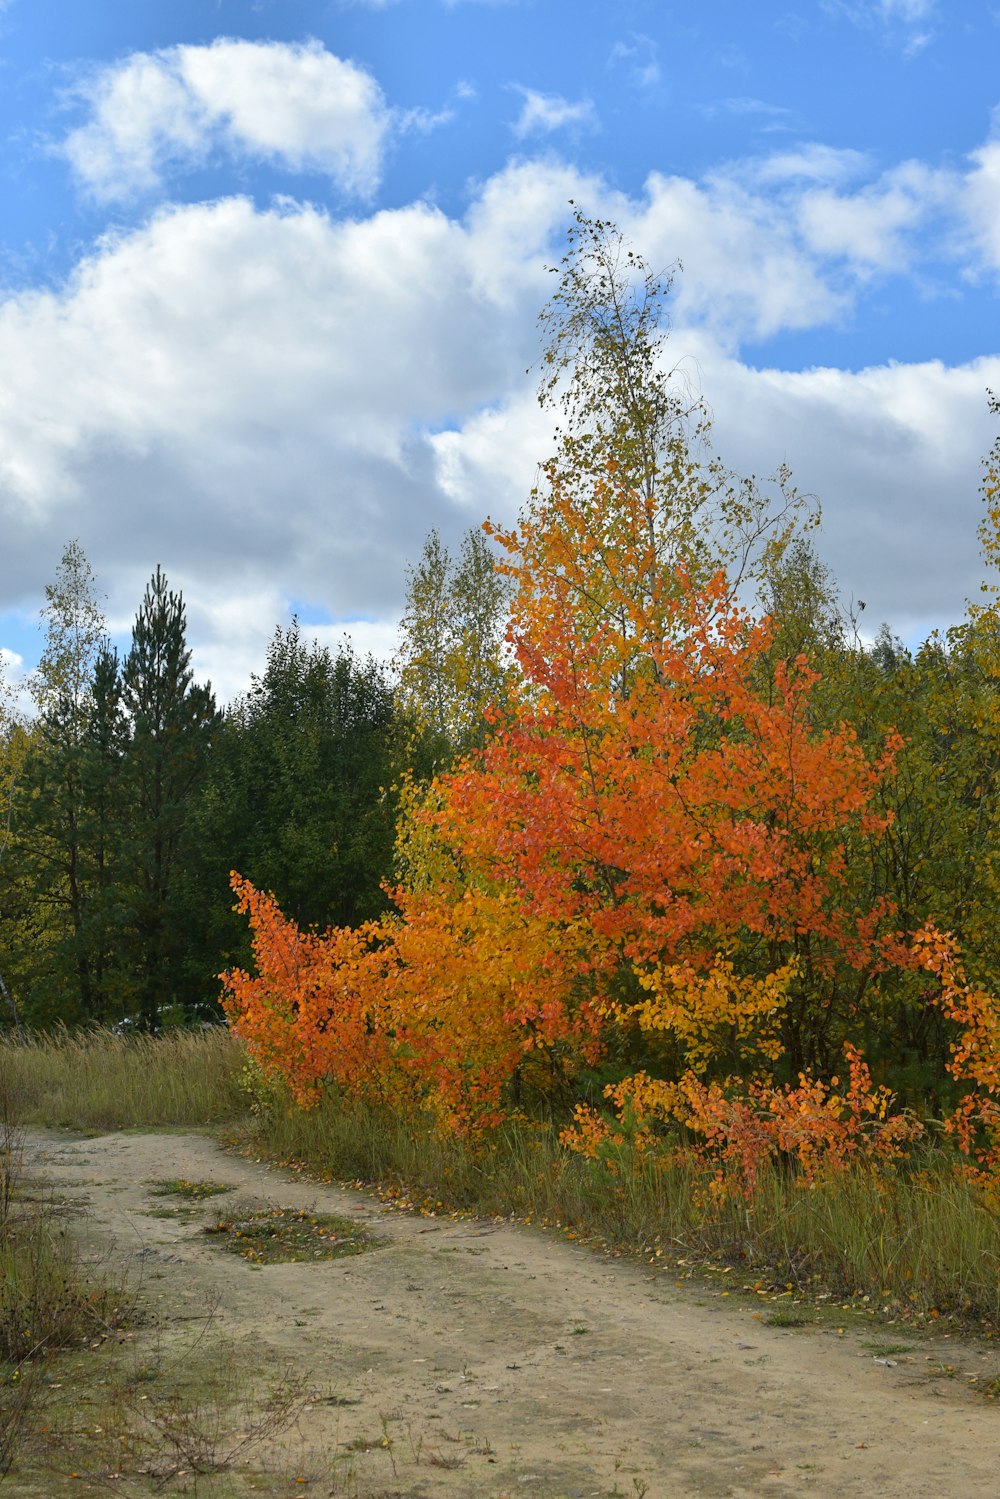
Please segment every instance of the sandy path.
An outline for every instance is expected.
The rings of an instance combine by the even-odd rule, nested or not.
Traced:
[[[301,1421],[303,1440],[327,1472],[306,1493],[348,1492],[329,1481],[333,1455],[351,1453],[350,1493],[398,1499],[498,1499],[519,1494],[561,1499],[614,1494],[661,1499],[708,1495],[750,1499],[797,1494],[953,1499],[1000,1496],[1000,1409],[972,1391],[968,1376],[995,1377],[998,1359],[952,1340],[877,1363],[862,1331],[768,1328],[747,1309],[703,1290],[676,1288],[670,1276],[611,1260],[522,1227],[401,1215],[362,1195],[302,1181],[277,1167],[229,1156],[200,1134],[111,1135],[85,1140],[35,1132],[28,1139],[26,1163],[87,1209],[88,1232],[143,1265],[144,1293],[175,1323],[217,1304],[215,1327],[229,1340],[243,1340],[249,1365],[268,1371],[291,1357],[324,1390],[358,1403],[311,1407]],[[388,1242],[382,1249],[341,1261],[255,1267],[213,1248],[193,1223],[153,1217],[148,1181],[165,1176],[224,1182],[260,1202],[343,1214],[369,1226]],[[393,1449],[352,1450],[387,1433]],[[943,1362],[956,1368],[951,1378],[928,1375]]]

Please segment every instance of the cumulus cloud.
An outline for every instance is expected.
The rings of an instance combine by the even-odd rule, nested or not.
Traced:
[[[826,189],[807,193],[800,202],[799,217],[807,243],[821,254],[841,256],[859,266],[897,271],[904,270],[921,251],[914,231],[924,227],[936,213],[952,211],[956,194],[955,174],[943,170],[935,171],[918,162],[908,162],[882,175],[876,182],[850,194]]]
[[[850,307],[850,295],[803,246],[794,215],[769,196],[744,187],[736,172],[712,174],[701,182],[653,173],[646,183],[647,201],[637,210],[628,204],[623,217],[633,241],[643,246],[649,262],[660,266],[678,258],[692,272],[679,279],[676,294],[677,320],[683,324],[710,325],[718,339],[734,346],[746,338],[763,339],[781,330],[814,327],[835,321]]]
[[[452,541],[486,514],[512,519],[552,441],[525,369],[538,359],[535,314],[553,286],[542,267],[560,257],[568,201],[618,222],[653,265],[687,262],[676,288],[671,355],[699,377],[719,420],[719,449],[735,466],[761,474],[786,459],[826,506],[825,549],[846,586],[895,623],[954,618],[975,586],[978,460],[993,439],[983,391],[1000,385],[1000,360],[798,373],[750,367],[740,345],[786,330],[834,322],[851,311],[866,277],[908,264],[929,211],[961,213],[973,254],[987,256],[986,215],[994,160],[988,146],[950,187],[902,167],[865,183],[863,162],[802,150],[806,170],[738,164],[697,181],[654,174],[633,198],[555,161],[515,161],[480,185],[461,218],[420,202],[344,220],[291,200],[264,210],[243,198],[162,209],[140,227],[104,238],[60,290],[16,293],[0,303],[0,359],[18,375],[0,389],[0,609],[32,612],[67,537],[78,536],[107,590],[114,628],[127,630],[155,563],[185,592],[198,665],[227,697],[261,664],[267,639],[297,598],[315,604],[329,621],[312,632],[332,641],[346,627],[361,648],[388,649],[406,570],[431,525]]]
[[[995,421],[988,413],[985,390],[1000,383],[1000,355],[949,368],[939,362],[878,366],[855,372],[829,367],[798,372],[752,367],[717,344],[708,333],[678,328],[668,348],[697,374],[715,416],[714,442],[726,462],[740,472],[766,476],[787,462],[801,491],[819,498],[824,520],[818,544],[846,596],[864,597],[875,625],[885,620],[913,641],[960,616],[966,599],[976,594],[980,572],[976,532],[979,516],[980,459],[993,441]],[[470,510],[484,494],[497,509],[505,487],[531,473],[531,455],[545,451],[537,415],[523,400],[504,410],[485,413],[435,444],[439,483]]]
[[[330,53],[318,42],[292,44],[220,38],[207,46],[178,46],[153,53],[137,53],[96,73],[79,88],[90,117],[66,138],[62,150],[81,183],[98,198],[108,200],[154,191],[171,169],[199,165],[217,151],[274,162],[293,171],[314,171],[328,175],[343,191],[368,196],[378,184],[383,153],[392,118],[377,82],[363,69]]]
[[[453,534],[452,502],[435,484],[428,434],[446,415],[461,422],[506,389],[532,357],[534,313],[544,292],[540,253],[504,276],[499,263],[514,227],[486,194],[471,230],[422,204],[343,224],[308,206],[259,211],[242,198],[163,211],[142,229],[104,242],[61,293],[22,294],[0,307],[0,351],[19,365],[19,380],[0,391],[0,607],[23,607],[53,570],[59,538],[77,534],[111,595],[111,612],[127,625],[152,566],[159,560],[189,599],[192,621],[217,643],[230,674],[233,642],[242,635],[242,675],[255,635],[226,625],[235,599],[257,599],[269,635],[279,597],[322,600],[333,620],[385,621],[398,605],[404,569],[432,524]],[[553,220],[566,196],[551,197]]]
[[[514,134],[520,139],[532,134],[548,133],[568,127],[593,129],[597,127],[597,118],[593,103],[589,98],[572,102],[559,95],[543,93],[518,85],[513,86],[522,95],[523,101],[521,112],[512,127]]]
[[[971,156],[972,166],[964,184],[963,206],[968,232],[984,265],[996,274],[1000,274],[1000,138],[993,138]],[[994,134],[1000,136],[997,126],[999,122],[994,119]]]

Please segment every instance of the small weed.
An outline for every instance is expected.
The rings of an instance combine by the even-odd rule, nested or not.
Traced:
[[[365,1453],[380,1450],[385,1450],[388,1445],[386,1437],[368,1438],[361,1435],[340,1444],[346,1452],[361,1452]]]
[[[772,1327],[787,1329],[801,1328],[807,1325],[809,1319],[795,1312],[783,1310],[776,1310],[761,1318],[765,1324]]]
[[[268,1447],[295,1422],[309,1399],[305,1378],[287,1369],[263,1400],[234,1388],[222,1391],[202,1403],[188,1401],[181,1396],[134,1406],[134,1418],[142,1422],[151,1450],[143,1469],[161,1485],[186,1473],[203,1474],[228,1472],[254,1448]]]
[[[202,1231],[218,1240],[220,1247],[258,1264],[329,1260],[353,1256],[379,1247],[382,1242],[367,1233],[350,1220],[326,1214],[312,1214],[302,1209],[272,1208],[238,1213],[217,1219]]]
[[[465,1465],[466,1460],[464,1456],[451,1456],[436,1452],[428,1453],[427,1460],[430,1466],[436,1467],[445,1470],[456,1470]]]

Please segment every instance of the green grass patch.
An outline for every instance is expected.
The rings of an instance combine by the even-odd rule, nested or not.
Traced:
[[[153,1196],[176,1196],[190,1202],[199,1202],[234,1190],[232,1186],[226,1184],[203,1181],[199,1182],[182,1179],[164,1179],[147,1183]]]
[[[354,1256],[379,1247],[381,1242],[347,1219],[290,1208],[273,1208],[264,1210],[252,1210],[218,1218],[202,1230],[221,1247],[257,1264],[324,1261]]]

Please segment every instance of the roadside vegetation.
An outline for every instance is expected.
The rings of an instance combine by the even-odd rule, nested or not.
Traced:
[[[77,1261],[75,1241],[62,1216],[59,1204],[26,1175],[23,1156],[24,1135],[17,1091],[0,1066],[0,1371],[0,1484],[26,1445],[34,1438],[52,1392],[45,1372],[54,1355],[79,1348],[98,1349],[115,1336],[134,1311],[129,1287],[112,1273],[84,1272]]]
[[[552,1121],[509,1120],[477,1135],[444,1133],[428,1118],[379,1109],[329,1093],[311,1109],[302,1110],[284,1085],[267,1081],[225,1026],[212,1030],[125,1039],[103,1033],[0,1042],[0,1074],[20,1080],[26,1121],[86,1132],[169,1127],[215,1129],[229,1144],[315,1175],[375,1190],[404,1209],[509,1217],[558,1231],[598,1250],[672,1267],[680,1279],[727,1265],[740,1273],[733,1285],[756,1287],[763,1297],[790,1290],[807,1300],[849,1303],[891,1322],[949,1322],[973,1329],[1000,1331],[1000,1217],[993,1192],[956,1170],[956,1147],[940,1143],[880,1170],[830,1173],[807,1186],[793,1169],[773,1162],[760,1172],[751,1195],[718,1193],[712,1168],[693,1157],[683,1164],[624,1145],[595,1159],[567,1149]],[[212,1196],[212,1184],[164,1180],[150,1185],[152,1195],[195,1205]],[[216,1216],[223,1238],[246,1232],[225,1204]],[[316,1234],[316,1225],[302,1224],[303,1243]]]

